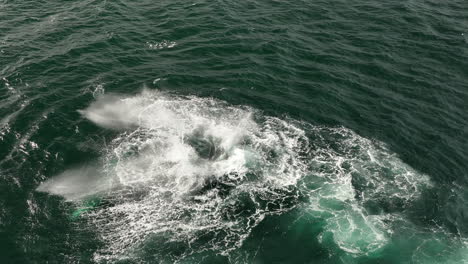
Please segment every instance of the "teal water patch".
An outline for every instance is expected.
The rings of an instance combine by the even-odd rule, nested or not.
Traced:
[[[100,198],[89,198],[81,202],[81,204],[77,205],[77,206],[72,212],[70,216],[72,220],[76,220],[78,219],[85,213],[96,208],[101,203]]]
[[[346,129],[337,129],[321,128],[319,133],[311,131],[315,140],[313,144],[324,148],[316,148],[309,153],[313,158],[310,167],[309,175],[303,177],[302,184],[310,194],[310,214],[326,219],[328,233],[323,234],[331,238],[341,249],[349,253],[358,255],[369,254],[379,250],[390,242],[390,236],[393,231],[391,225],[393,214],[403,212],[414,200],[419,198],[422,191],[429,189],[432,185],[428,177],[416,171],[405,164],[394,155],[389,152],[383,144],[365,139]],[[330,147],[333,143],[334,147]]]

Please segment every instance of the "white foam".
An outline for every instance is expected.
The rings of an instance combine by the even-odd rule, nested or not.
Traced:
[[[173,41],[164,40],[160,42],[148,42],[146,43],[148,47],[149,48],[155,50],[163,49],[168,48],[172,48],[176,46],[177,44],[177,43]]]
[[[350,130],[342,128],[324,128],[316,127],[311,129],[315,139],[314,144],[318,146],[313,149],[310,154],[314,157],[313,164],[310,168],[310,173],[303,181],[316,182],[321,186],[310,194],[310,213],[326,220],[328,227],[325,232],[331,233],[336,244],[344,251],[355,254],[368,254],[378,250],[388,243],[392,231],[388,223],[393,215],[384,211],[373,214],[366,209],[366,204],[373,203],[380,207],[394,207],[394,210],[402,210],[421,194],[422,189],[431,187],[429,177],[416,171],[404,163],[388,150],[384,144],[363,138]]]
[[[212,250],[220,254],[227,254],[240,247],[253,228],[269,214],[276,214],[289,210],[299,204],[299,197],[306,197],[309,202],[308,212],[325,220],[327,224],[326,233],[332,234],[334,243],[350,254],[365,254],[382,248],[388,241],[389,228],[385,223],[386,215],[370,215],[365,208],[365,203],[374,200],[384,204],[397,202],[403,207],[419,196],[421,189],[430,185],[428,178],[407,166],[380,143],[364,139],[346,128],[329,128],[264,116],[249,107],[232,106],[217,100],[206,98],[173,96],[157,92],[145,92],[131,97],[104,95],[80,113],[101,127],[122,131],[109,146],[103,160],[102,176],[106,181],[89,181],[81,187],[75,177],[61,176],[42,185],[38,189],[74,199],[100,194],[107,204],[84,213],[85,217],[99,233],[105,245],[95,256],[97,262],[134,256],[145,242],[155,236],[164,236],[170,241],[184,242],[188,248],[178,258],[182,258],[195,251]]]

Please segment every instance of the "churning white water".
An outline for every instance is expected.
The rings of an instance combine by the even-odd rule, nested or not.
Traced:
[[[214,99],[176,96],[155,92],[146,91],[134,96],[104,95],[79,113],[99,126],[121,132],[105,150],[100,165],[70,170],[43,183],[38,190],[60,195],[71,201],[78,202],[97,195],[104,203],[83,215],[97,231],[105,245],[95,256],[97,261],[128,257],[137,254],[145,242],[156,237],[164,237],[168,241],[184,243],[188,248],[180,257],[204,250],[213,250],[221,254],[227,254],[240,247],[253,228],[268,215],[281,213],[299,206],[307,213],[326,220],[327,228],[323,235],[332,234],[334,243],[350,254],[364,254],[379,249],[387,243],[391,230],[389,223],[397,215],[383,212],[369,212],[368,207],[396,206],[401,209],[418,197],[423,189],[431,186],[428,177],[415,171],[390,152],[384,144],[366,139],[345,128],[328,128],[291,120],[265,116],[250,107],[234,106]]]

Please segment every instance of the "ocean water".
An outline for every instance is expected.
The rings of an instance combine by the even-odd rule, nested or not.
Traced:
[[[427,0],[366,1],[362,0],[307,0],[287,1],[265,0],[110,1],[85,0],[56,1],[0,0],[0,263],[468,263],[468,2],[464,0],[443,1]]]

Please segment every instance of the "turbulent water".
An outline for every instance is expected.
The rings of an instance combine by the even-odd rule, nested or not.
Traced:
[[[464,1],[284,1],[263,0],[247,1],[200,0],[188,1],[36,1],[0,0],[0,263],[468,263],[468,2]]]

